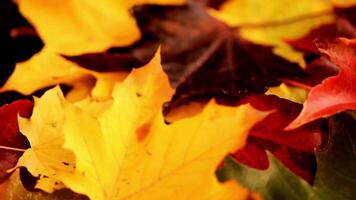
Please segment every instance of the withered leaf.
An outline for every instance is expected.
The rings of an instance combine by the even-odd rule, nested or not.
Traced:
[[[192,2],[185,6],[156,6],[150,5],[134,7],[133,12],[142,34],[142,39],[133,45],[123,48],[113,48],[104,53],[95,53],[72,57],[66,56],[67,59],[77,63],[84,67],[98,71],[105,71],[122,70],[122,68],[136,67],[145,63],[152,57],[157,46],[161,44],[162,54],[162,63],[165,70],[168,74],[172,85],[177,88],[176,92],[168,107],[175,107],[192,99],[228,96],[240,98],[251,93],[262,93],[266,90],[266,86],[271,86],[280,84],[279,79],[283,77],[299,76],[303,74],[303,70],[299,66],[273,54],[272,48],[254,44],[243,39],[239,36],[238,31],[209,15],[206,8],[200,3]],[[90,62],[94,58],[100,58],[97,63]]]

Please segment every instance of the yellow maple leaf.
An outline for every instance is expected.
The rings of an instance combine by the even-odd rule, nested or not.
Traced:
[[[45,44],[44,50],[34,56],[28,61],[17,64],[15,70],[5,84],[0,88],[0,92],[12,90],[28,95],[40,89],[62,83],[74,87],[67,97],[73,101],[77,101],[82,99],[88,95],[101,99],[110,97],[115,82],[123,80],[127,73],[125,72],[99,73],[81,68],[61,57],[60,54],[69,55],[76,55],[90,52],[103,51],[113,46],[118,46],[129,45],[140,38],[140,32],[133,17],[130,13],[130,9],[134,6],[146,3],[154,4],[173,5],[180,5],[185,3],[185,0],[136,0],[124,1],[108,0],[92,1],[86,0],[66,1],[53,0],[49,1],[45,0],[17,0],[21,12],[31,23],[35,27]]]
[[[115,82],[123,80],[127,76],[128,72],[114,72],[100,73],[82,68],[75,64],[63,58],[46,47],[39,53],[35,55],[29,60],[25,62],[17,64],[15,70],[3,86],[1,87],[0,92],[14,90],[26,95],[31,94],[37,90],[47,87],[59,84],[65,84],[74,87],[68,95],[70,99],[74,101],[82,99],[89,94],[96,98],[105,98],[110,97]]]
[[[249,128],[264,117],[266,113],[258,112],[248,105],[237,107],[231,107],[219,105],[212,101],[205,106],[202,112],[169,125],[165,124],[162,114],[162,104],[170,98],[173,91],[170,87],[168,79],[161,68],[159,53],[154,58],[146,67],[135,70],[127,77],[123,83],[118,83],[114,89],[112,105],[102,107],[98,113],[97,105],[91,108],[84,106],[89,102],[73,104],[64,101],[62,110],[56,113],[62,115],[64,121],[58,125],[65,139],[63,149],[69,150],[74,153],[76,162],[74,171],[62,170],[56,170],[55,178],[74,191],[86,195],[95,200],[124,199],[245,199],[249,192],[233,181],[223,183],[219,183],[214,174],[216,168],[225,155],[236,150],[244,145]],[[29,133],[37,130],[21,130]],[[23,121],[20,121],[20,129],[23,125]],[[55,95],[59,100],[62,95]],[[27,164],[30,165],[31,160],[27,160]],[[32,136],[38,137],[39,133]],[[49,121],[52,116],[48,116]]]
[[[241,27],[240,32],[243,37],[259,44],[270,45],[275,46],[274,51],[275,53],[292,61],[297,62],[302,66],[305,66],[303,55],[297,51],[294,50],[283,40],[288,39],[297,39],[307,34],[310,30],[323,24],[332,23],[334,19],[332,12],[333,3],[325,0],[300,0],[296,1],[276,0],[269,2],[261,0],[230,0],[223,4],[221,10],[217,11],[211,11],[211,14],[217,17],[231,26],[237,26]]]
[[[64,111],[65,101],[63,95],[58,87],[48,91],[39,99],[34,97],[35,106],[31,118],[29,119],[18,117],[19,124],[19,128],[29,141],[32,148],[26,150],[18,162],[17,167],[26,166],[31,174],[36,177],[41,177],[36,187],[49,192],[63,187],[63,185],[53,177],[57,172],[58,170],[63,171],[72,171],[75,164],[75,158],[71,151],[63,149],[64,137],[61,126],[64,122]]]
[[[55,89],[49,90],[39,99],[35,98],[34,112],[30,119],[19,118],[20,129],[30,142],[31,148],[25,152],[18,162],[18,166],[23,166],[27,164],[28,169],[34,176],[47,177],[44,179],[40,179],[36,186],[46,191],[51,192],[64,186],[56,178],[57,171],[64,167],[70,170],[74,165],[74,160],[72,154],[62,148],[64,141],[63,131],[59,125],[63,124],[65,119],[64,113],[66,109],[73,109],[65,100],[62,93],[57,86]],[[161,106],[154,102],[163,102],[159,97],[167,99],[171,96],[172,91],[169,86],[165,85],[166,88],[158,87],[150,88],[140,83],[141,79],[127,78],[125,82],[135,82],[142,87],[136,88],[137,92],[142,90],[147,94],[152,94],[151,98],[157,101],[152,100],[145,104],[147,113],[141,112],[141,121],[144,122],[144,118],[150,116],[150,108],[153,106]],[[77,108],[85,109],[86,113],[94,116],[98,116],[111,104],[112,100],[100,101],[92,101],[88,98],[75,103]],[[139,71],[134,70],[131,77],[141,77],[150,72],[151,68],[160,64],[159,55],[159,51],[157,51],[155,58]],[[153,76],[157,80],[151,80],[150,86],[158,82],[162,79],[166,79],[166,77],[161,75]],[[70,76],[63,70],[64,78],[69,80]],[[74,70],[69,69],[68,71],[80,70],[75,67]],[[68,64],[68,67],[74,67],[73,65]],[[157,95],[161,92],[166,95]],[[63,59],[63,63],[68,62]],[[23,80],[18,77],[19,81]],[[39,66],[34,64],[34,67]],[[39,77],[44,77],[39,74]]]
[[[68,102],[64,97],[59,87],[56,87],[45,92],[41,98],[34,97],[34,110],[30,119],[19,117],[19,128],[29,141],[31,148],[26,150],[18,162],[17,167],[26,166],[29,171],[32,175],[40,178],[35,187],[50,192],[64,187],[60,180],[56,177],[58,172],[70,172],[74,170],[75,162],[75,158],[72,152],[63,148],[64,142],[64,135],[62,125],[66,121],[64,112],[68,109],[73,109],[73,105]],[[89,101],[88,98],[74,104],[79,108],[86,110],[86,114],[95,117],[99,116],[110,106],[112,102],[111,100],[99,101]]]
[[[133,17],[130,13],[130,9],[135,5],[147,3],[156,4],[179,5],[185,3],[185,0],[73,0],[17,0],[20,12],[27,18],[36,29],[47,47],[52,49],[54,52],[69,55],[76,55],[84,53],[102,51],[113,46],[122,46],[131,44],[140,38],[140,32]]]

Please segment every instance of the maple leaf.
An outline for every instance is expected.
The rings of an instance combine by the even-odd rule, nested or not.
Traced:
[[[31,115],[33,105],[30,101],[26,100],[19,100],[9,104],[3,105],[0,109],[0,183],[10,176],[9,170],[16,166],[17,161],[24,151],[21,150],[28,148],[28,144],[27,140],[19,131],[17,119],[17,115],[20,115],[24,117]]]
[[[256,0],[231,0],[225,2],[218,11],[213,11],[210,13],[217,17],[231,26],[236,27],[240,27],[242,37],[259,44],[270,45],[274,46],[273,52],[291,61],[299,63],[302,66],[306,66],[305,65],[302,53],[293,50],[285,41],[287,39],[297,39],[307,34],[312,29],[322,24],[327,24],[333,22],[333,3],[329,1],[318,0],[314,1],[303,0],[301,1],[290,2],[286,5],[285,0],[278,0],[268,4],[264,1]]]
[[[330,139],[327,146],[320,150],[316,151],[317,164],[318,166],[314,183],[312,187],[306,182],[296,176],[287,169],[276,159],[270,154],[268,156],[271,164],[267,170],[258,170],[247,167],[235,162],[231,159],[227,159],[224,166],[226,168],[218,172],[218,176],[223,179],[235,178],[243,185],[255,191],[260,192],[264,199],[289,199],[293,200],[306,199],[320,200],[347,199],[354,199],[356,194],[355,185],[356,175],[352,173],[356,166],[354,148],[354,144],[356,141],[355,133],[356,129],[356,120],[344,113],[332,117],[329,123],[331,127],[330,132]]]
[[[147,5],[134,7],[133,12],[142,33],[142,39],[130,46],[119,48],[113,48],[106,52],[101,52],[72,56],[66,56],[65,58],[76,63],[85,68],[100,72],[105,71],[119,71],[121,66],[134,67],[142,65],[150,59],[159,43],[161,45],[163,66],[169,77],[172,85],[177,88],[176,92],[168,107],[175,107],[180,104],[186,103],[193,99],[227,96],[232,96],[240,98],[251,93],[263,93],[266,86],[277,86],[281,77],[301,76],[304,72],[297,64],[289,62],[273,54],[271,47],[256,45],[241,38],[236,31],[208,14],[206,8],[198,3],[192,2],[185,6],[157,6]],[[92,63],[93,59],[98,59],[98,63]],[[220,79],[215,77],[226,77]]]
[[[162,113],[162,104],[169,99],[173,92],[170,86],[169,82],[160,65],[159,51],[153,60],[145,67],[133,71],[123,82],[116,85],[113,96],[114,100],[109,108],[103,109],[99,115],[92,115],[92,111],[88,112],[87,107],[74,105],[67,102],[62,102],[62,110],[52,113],[43,113],[47,120],[60,117],[64,119],[61,124],[56,124],[56,128],[60,130],[65,138],[63,148],[72,151],[75,156],[75,170],[71,172],[58,170],[54,176],[75,192],[87,195],[92,199],[117,199],[138,198],[149,199],[166,198],[183,199],[188,197],[196,199],[245,199],[249,193],[234,182],[219,183],[214,174],[216,167],[225,155],[243,146],[246,138],[248,129],[257,121],[261,120],[266,114],[256,111],[249,106],[231,107],[218,105],[212,100],[201,113],[193,117],[181,120],[169,125],[165,124]],[[27,136],[37,138],[36,128],[25,131]],[[43,103],[51,104],[62,100],[61,95],[53,95],[58,99],[50,101],[43,99]],[[26,160],[27,164],[30,168],[34,160]],[[58,94],[56,89],[47,92]],[[20,121],[20,126],[27,125]],[[36,126],[43,124],[32,123]],[[55,158],[64,158],[51,155]]]
[[[61,171],[72,171],[75,165],[74,156],[70,151],[63,149],[64,140],[64,136],[61,124],[63,124],[66,119],[64,113],[68,103],[65,99],[59,87],[54,88],[56,89],[48,90],[40,99],[35,98],[34,112],[30,119],[20,118],[19,121],[21,130],[30,142],[31,148],[27,150],[18,162],[18,166],[26,166],[30,173],[34,176],[40,178],[35,187],[46,191],[51,192],[55,189],[63,188],[65,186],[57,179],[57,174]],[[76,103],[76,106],[86,110],[86,113],[95,116],[99,115],[110,102],[111,101],[90,102],[88,98]],[[142,75],[147,74],[148,67],[144,67],[140,72]],[[142,118],[150,116],[149,111],[147,113],[141,112]],[[152,61],[149,65],[157,65],[159,61],[157,59]],[[158,92],[165,92],[160,96],[171,95],[165,90],[161,90]],[[146,107],[151,105],[155,101],[152,99],[149,104],[145,104]],[[156,101],[160,100],[159,96],[155,96]],[[142,83],[142,89],[148,92]],[[157,80],[153,80],[152,84],[156,84]],[[162,89],[159,85],[155,89]],[[138,72],[132,72],[132,74],[136,74]],[[140,81],[139,79],[131,81]],[[157,77],[158,80],[162,77]]]
[[[74,87],[67,97],[73,100],[78,100],[82,99],[89,94],[98,98],[106,98],[110,96],[112,88],[115,82],[121,80],[127,76],[128,72],[126,69],[119,72],[107,73],[100,73],[82,68],[73,63],[66,60],[56,53],[45,47],[42,51],[34,56],[29,60],[25,62],[17,64],[14,72],[0,89],[1,92],[14,90],[26,95],[32,94],[33,92],[42,88],[51,86],[62,83]]]
[[[136,4],[151,3],[174,5],[184,4],[185,0],[169,0],[123,1],[93,1],[83,0],[72,2],[71,1],[63,2],[58,0],[49,2],[45,0],[36,0],[32,1],[20,0],[18,2],[20,12],[31,22],[36,29],[46,45],[57,53],[69,55],[73,55],[95,51],[102,51],[112,46],[120,46],[127,45],[132,43],[140,38],[140,33],[136,25],[135,21],[130,14],[130,8]]]
[[[73,55],[99,50],[103,50],[116,45],[130,44],[139,38],[140,33],[136,34],[131,32],[137,32],[136,22],[129,13],[129,9],[136,4],[151,3],[179,5],[184,3],[184,0],[161,1],[135,1],[126,3],[106,1],[98,3],[85,1],[71,2],[49,2],[38,0],[36,1],[18,1],[20,11],[31,22],[38,32],[45,45],[44,49],[27,62],[17,64],[14,72],[0,90],[2,92],[12,90],[28,95],[39,89],[62,83],[75,87],[68,96],[71,100],[76,101],[84,98],[85,96],[90,95],[100,98],[108,98],[115,81],[121,81],[132,68],[123,67],[121,72],[111,73],[97,73],[93,71],[79,68],[74,64],[62,58],[60,54]],[[114,33],[112,28],[115,24],[119,27],[124,28],[125,32],[118,29]],[[34,8],[37,12],[32,12]],[[101,24],[98,27],[96,23]],[[54,27],[51,25],[58,24]]]
[[[286,129],[292,129],[322,117],[327,117],[339,112],[351,109],[356,109],[356,90],[354,82],[356,76],[354,68],[355,68],[355,60],[356,40],[349,40],[340,38],[332,42],[330,42],[319,40],[316,44],[321,52],[329,56],[332,62],[336,64],[341,69],[337,76],[330,77],[324,80],[321,84],[316,86],[309,92],[308,97],[303,106],[303,109],[300,114]]]
[[[335,17],[335,21],[331,24],[323,25],[312,30],[305,36],[301,38],[294,40],[286,40],[292,47],[301,51],[305,54],[305,58],[307,62],[306,72],[305,76],[294,77],[290,77],[281,81],[283,81],[301,87],[305,88],[310,90],[313,87],[321,83],[325,79],[331,76],[337,75],[338,71],[338,67],[333,63],[324,55],[320,55],[320,54],[317,48],[314,44],[315,40],[320,38],[329,40],[333,40],[339,37],[345,37],[351,39],[356,37],[356,30],[355,25],[356,16],[355,14],[356,6],[351,7],[338,7],[334,8]]]
[[[25,166],[33,176],[40,178],[36,186],[37,187],[49,192],[53,191],[53,187],[57,189],[64,187],[54,177],[58,170],[65,170],[70,171],[74,169],[75,159],[73,154],[69,151],[62,148],[64,142],[64,138],[60,124],[63,123],[63,110],[61,109],[64,105],[64,98],[58,86],[56,89],[47,91],[40,99],[34,97],[34,108],[33,113],[30,119],[23,118],[19,118],[19,126],[21,131],[27,138],[30,144],[31,148],[26,150],[19,160],[17,164],[18,167]]]
[[[243,100],[244,102],[248,102],[255,108],[262,111],[275,110],[264,119],[252,127],[249,133],[249,138],[245,147],[233,154],[234,158],[243,163],[258,169],[267,169],[268,165],[268,162],[266,150],[271,152],[288,168],[294,173],[303,178],[309,182],[313,182],[315,162],[314,153],[315,149],[319,149],[322,145],[325,138],[323,131],[321,128],[323,123],[322,121],[312,123],[291,131],[285,131],[284,128],[292,121],[296,118],[302,108],[300,104],[273,96],[256,95]]]

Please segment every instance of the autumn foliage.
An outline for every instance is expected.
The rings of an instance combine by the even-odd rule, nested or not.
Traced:
[[[79,0],[74,1],[44,0],[2,0],[0,4],[0,147],[0,199],[83,199],[100,200],[143,199],[242,199],[353,199],[356,195],[355,177],[356,161],[355,151],[356,135],[356,0],[303,0],[286,2],[282,0],[268,2],[260,0],[149,0],[145,1]]]

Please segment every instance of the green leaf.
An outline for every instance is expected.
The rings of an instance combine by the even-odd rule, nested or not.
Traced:
[[[233,178],[237,179],[242,185],[260,193],[263,198],[267,200],[277,199],[300,200],[334,200],[343,199],[341,200],[355,199],[356,195],[356,120],[348,114],[340,114],[330,119],[329,123],[330,129],[330,139],[325,149],[316,152],[317,164],[317,171],[313,187],[300,178],[295,175],[286,168],[269,152],[270,167],[266,170],[259,170],[245,166],[236,162],[231,158],[226,158],[224,167],[217,172],[219,179],[223,181]]]

